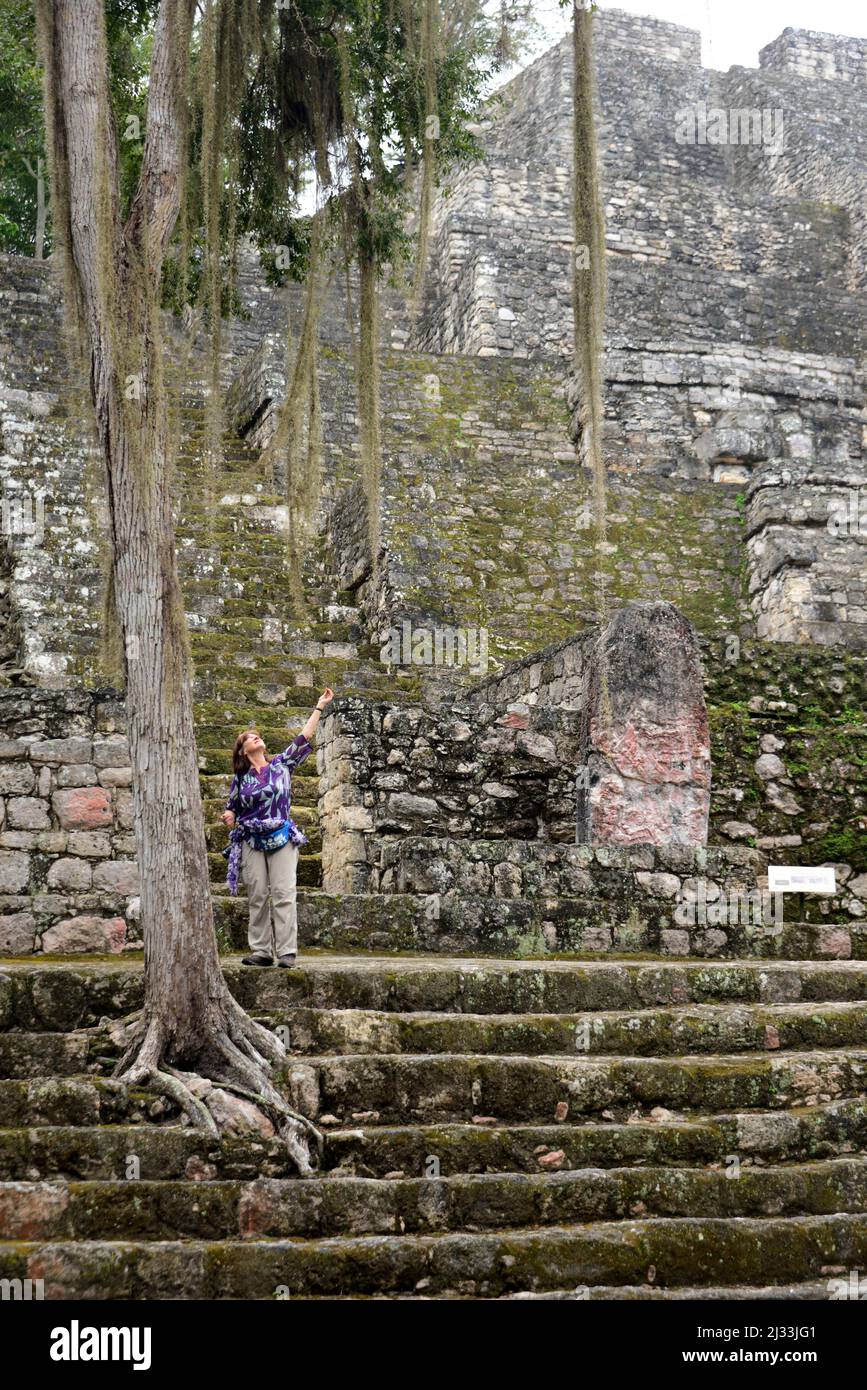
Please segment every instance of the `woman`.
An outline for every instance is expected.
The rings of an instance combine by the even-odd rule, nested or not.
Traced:
[[[273,965],[272,934],[269,906],[269,887],[274,918],[273,940],[278,966],[289,968],[295,964],[297,949],[296,876],[299,848],[308,839],[290,817],[291,772],[309,756],[322,711],[333,700],[333,690],[325,688],[302,731],[283,752],[269,758],[261,735],[253,727],[239,733],[232,754],[234,775],[222,821],[230,828],[229,844],[224,853],[228,860],[227,882],[232,895],[236,894],[240,867],[248,890],[250,955],[243,957],[243,964],[263,967]]]

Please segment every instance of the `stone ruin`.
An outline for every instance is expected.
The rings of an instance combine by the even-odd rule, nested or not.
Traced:
[[[592,598],[599,560],[591,541],[589,481],[578,464],[577,384],[570,376],[570,42],[566,38],[515,78],[476,129],[485,160],[459,171],[437,198],[421,313],[414,324],[399,290],[385,291],[381,359],[384,455],[380,566],[371,570],[358,463],[353,351],[343,287],[335,287],[322,315],[325,478],[319,535],[306,564],[313,622],[294,620],[281,556],[287,506],[257,465],[286,388],[285,317],[298,292],[267,287],[250,252],[239,268],[243,316],[227,328],[223,370],[229,429],[212,517],[205,516],[197,458],[204,404],[195,370],[183,401],[176,528],[195,664],[200,756],[220,941],[243,939],[243,904],[225,899],[219,813],[234,730],[253,717],[274,746],[327,682],[340,698],[320,737],[318,776],[297,779],[296,800],[313,834],[301,866],[303,934],[312,942],[355,940],[586,948],[743,949],[740,933],[691,937],[673,922],[672,900],[712,865],[715,883],[761,884],[769,859],[789,854],[838,863],[839,893],[829,902],[793,901],[790,933],[835,955],[865,950],[864,782],[857,711],[864,709],[867,626],[867,471],[864,460],[864,42],[791,30],[761,51],[759,69],[703,69],[695,31],[607,10],[597,23],[598,112],[608,251],[604,445],[609,482],[608,630],[601,634]],[[106,685],[97,660],[103,583],[94,537],[101,511],[93,439],[64,358],[57,297],[48,266],[6,256],[0,265],[1,482],[6,507],[20,521],[3,537],[0,803],[0,950],[15,952],[139,947],[134,821],[122,693]],[[783,112],[772,145],[683,140],[684,112]],[[826,717],[838,738],[830,750],[817,731]],[[445,633],[449,660],[430,658]]]
[[[867,878],[864,380],[863,373],[865,42],[791,29],[762,51],[758,70],[701,68],[697,32],[609,10],[598,16],[597,68],[610,287],[605,357],[608,544],[595,549],[570,362],[570,44],[558,44],[512,81],[477,131],[486,156],[440,193],[420,320],[393,289],[383,305],[381,556],[372,568],[359,472],[351,318],[340,287],[324,307],[320,369],[325,451],[321,525],[303,568],[309,613],[297,619],[286,561],[287,498],[259,461],[286,387],[285,319],[298,294],[268,287],[248,254],[238,285],[246,315],[227,328],[223,372],[229,429],[209,500],[203,470],[205,345],[177,397],[176,538],[195,672],[196,730],[216,926],[229,989],[289,1042],[279,1085],[324,1135],[322,1181],[299,1182],[269,1118],[238,1096],[222,1100],[233,1132],[218,1139],[183,1121],[172,1100],[113,1079],[115,1027],[143,1002],[134,809],[123,697],[100,668],[99,472],[85,402],[65,368],[56,291],[46,265],[0,257],[0,478],[5,524],[0,559],[0,1271],[4,1297],[62,1299],[553,1298],[639,1300],[860,1298],[867,1252]],[[286,745],[326,683],[338,697],[293,785],[293,814],[310,838],[298,863],[299,962],[294,970],[248,970],[230,956],[246,942],[247,902],[226,896],[223,809],[234,733],[255,719],[270,750]],[[690,115],[754,111],[773,114],[774,148],[677,140]],[[836,893],[785,893],[783,913],[753,914],[772,863],[833,864]]]

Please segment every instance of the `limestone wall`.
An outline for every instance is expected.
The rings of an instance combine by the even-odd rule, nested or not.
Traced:
[[[770,641],[811,642],[825,645],[844,644],[856,650],[867,650],[867,468],[857,463],[796,463],[771,462],[757,469],[747,490],[747,546],[751,599],[757,619],[757,635]]]
[[[732,956],[867,958],[867,876],[842,875],[838,894],[821,898],[798,894],[775,896],[767,893],[767,859],[761,852],[745,847],[636,846],[629,848],[418,836],[381,841],[378,876],[384,888],[418,895],[424,905],[426,947],[432,950],[485,950],[507,954],[542,954],[549,951],[627,952],[653,950],[667,955]]]
[[[862,85],[867,84],[867,44],[861,39],[787,27],[777,38],[759,51],[759,64],[764,69],[797,73],[799,76],[834,81],[846,81]]]
[[[323,886],[330,892],[377,892],[381,886],[373,870],[383,837],[420,833],[460,838],[484,836],[533,839],[538,835],[569,841],[574,838],[574,773],[577,745],[577,721],[566,712],[540,711],[534,719],[511,721],[507,713],[496,724],[478,725],[471,708],[456,702],[439,712],[346,699],[322,728],[317,754],[320,779],[319,815],[323,838]]]
[[[0,954],[25,955],[33,951],[117,953],[129,946],[140,948],[138,929],[138,872],[135,859],[131,773],[121,705],[110,696],[70,691],[2,690],[0,702]]]
[[[864,62],[865,42],[820,35],[829,51],[851,55],[841,65],[841,81],[805,82],[799,72],[772,67],[719,73],[700,67],[698,33],[606,10],[595,18],[599,136],[609,278],[607,337],[613,343],[715,336],[723,341],[845,356],[856,352],[863,339],[862,316],[848,291],[864,276],[864,87],[848,78]],[[419,345],[435,350],[530,355],[570,352],[571,39],[567,36],[504,89],[478,130],[485,160],[461,172],[437,202],[428,291]],[[688,139],[681,114],[700,109],[725,113],[727,140]],[[752,113],[782,112],[780,147],[753,138]]]

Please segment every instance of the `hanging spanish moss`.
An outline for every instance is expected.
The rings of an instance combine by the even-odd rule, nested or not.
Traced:
[[[360,280],[359,339],[357,372],[362,479],[367,508],[369,544],[375,584],[379,561],[380,539],[380,495],[382,462],[381,456],[379,352],[379,271],[373,257],[362,252],[359,258]]]
[[[198,94],[201,113],[200,174],[203,234],[203,270],[200,286],[200,301],[208,322],[208,351],[202,477],[208,544],[212,543],[218,472],[222,466],[224,425],[221,368],[224,312],[232,303],[237,262],[237,193],[240,153],[238,124],[250,58],[261,55],[263,39],[257,0],[204,0],[198,75]],[[224,258],[230,272],[224,285]]]
[[[340,29],[338,39],[341,100],[349,135],[347,145],[350,185],[345,197],[350,213],[348,222],[355,232],[355,251],[359,268],[359,333],[356,357],[356,370],[361,477],[366,504],[370,558],[375,582],[379,563],[380,531],[379,523],[381,466],[379,356],[379,269],[374,252],[373,210],[374,192],[369,181],[362,177],[360,147],[355,136],[356,116],[349,51],[345,29]]]
[[[594,558],[594,603],[600,634],[607,626],[607,604],[605,557],[608,551],[606,474],[602,445],[603,415],[602,390],[602,364],[606,286],[604,213],[600,191],[594,109],[594,82],[592,28],[592,12],[586,0],[573,0],[573,323],[574,371],[577,381],[580,460],[592,475]],[[600,675],[601,701],[604,721],[610,720],[607,673],[603,659]]]
[[[422,111],[422,127],[419,137],[423,152],[421,174],[416,261],[411,298],[411,308],[413,319],[417,318],[426,268],[436,171],[436,150],[439,137],[439,124],[437,80],[439,0],[423,0],[421,60],[424,76],[424,103]]]
[[[61,282],[64,332],[73,390],[87,407],[78,417],[83,421],[90,421],[90,342],[87,303],[89,296],[97,307],[92,314],[109,326],[113,362],[126,386],[124,395],[135,394],[142,380],[135,370],[126,369],[118,329],[120,295],[116,270],[117,259],[113,228],[116,224],[117,207],[115,187],[110,172],[116,157],[116,138],[110,108],[102,93],[96,93],[99,140],[92,154],[96,167],[97,194],[93,208],[93,234],[98,247],[96,262],[98,268],[88,296],[72,254],[71,206],[68,155],[58,67],[59,54],[52,0],[35,0],[37,37],[44,73],[45,98],[44,104],[47,162],[52,191],[53,261]],[[99,642],[95,657],[95,669],[102,679],[119,689],[125,684],[123,642],[114,591],[115,541],[105,500],[109,483],[101,450],[90,447],[85,450],[85,496],[95,548],[101,600],[99,612]],[[104,31],[92,36],[100,48],[99,61],[108,64]]]
[[[324,252],[324,214],[320,212],[312,220],[308,269],[304,310],[298,345],[292,362],[291,315],[287,345],[287,370],[291,370],[287,395],[279,413],[275,432],[259,462],[271,469],[275,487],[284,490],[287,504],[287,563],[294,606],[297,616],[304,616],[307,607],[303,588],[302,565],[314,528],[320,495],[322,467],[322,431],[317,359],[318,327],[322,305],[330,279]]]

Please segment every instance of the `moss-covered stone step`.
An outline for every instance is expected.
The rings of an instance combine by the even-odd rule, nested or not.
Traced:
[[[178,1112],[170,1102],[122,1082],[107,1078],[89,1077],[51,1077],[31,1079],[0,1079],[0,1128],[12,1129],[45,1125],[84,1125],[155,1122],[175,1117]]]
[[[803,1004],[761,1006],[730,1004],[611,1012],[543,1014],[479,1014],[440,1012],[401,1013],[375,1010],[297,1008],[270,1016],[271,1023],[288,1025],[292,1052],[361,1053],[401,1053],[574,1054],[577,1050],[593,1055],[656,1056],[861,1046],[867,1038],[867,1003]]]
[[[305,1295],[456,1292],[480,1297],[586,1285],[641,1285],[651,1278],[657,1287],[747,1285],[819,1280],[829,1266],[860,1269],[867,1260],[867,1217],[859,1213],[824,1216],[760,1218],[658,1218],[492,1233],[339,1237],[319,1240],[0,1242],[0,1278],[42,1278],[47,1299],[271,1299]]]
[[[86,1033],[28,1032],[0,1032],[0,1078],[67,1077],[106,1069],[100,1063],[100,1055],[104,1054],[108,1066],[108,1058],[115,1058],[118,1050],[106,1040],[98,1044],[95,1035]]]
[[[0,1227],[10,1240],[203,1239],[321,1238],[540,1227],[647,1217],[743,1217],[825,1215],[867,1212],[867,1160],[851,1158],[768,1168],[742,1167],[734,1180],[721,1170],[648,1168],[588,1169],[557,1173],[466,1174],[453,1177],[380,1179],[331,1177],[301,1183],[296,1179],[260,1179],[252,1182],[145,1180],[0,1183]]]
[[[291,1054],[400,1054],[574,1055],[576,1050],[599,1058],[614,1055],[656,1057],[745,1052],[768,1046],[771,1033],[774,1051],[854,1047],[864,1038],[867,1006],[860,1004],[809,1004],[760,1007],[722,1005],[626,1014],[484,1015],[415,1012],[407,1014],[363,1009],[312,1009],[300,1007],[258,1016],[268,1026],[281,1028]],[[101,1058],[114,1057],[114,1049],[94,1035],[51,1032],[0,1032],[0,1076],[69,1075],[98,1068]]]
[[[614,1010],[638,1011],[657,1007],[715,1003],[852,1002],[867,1000],[867,962],[766,962],[750,960],[728,962],[604,957],[580,960],[503,960],[487,957],[450,957],[420,954],[398,957],[366,953],[347,956],[328,954],[300,957],[295,969],[277,976],[248,971],[228,960],[223,965],[232,988],[248,1009],[269,1010],[294,1002],[316,1008],[363,1008],[401,1013],[438,1010],[470,1014],[571,1013]]]
[[[600,937],[611,941],[611,950],[620,953],[659,953],[670,918],[662,907],[648,905],[645,915],[612,928],[609,909],[600,897],[544,896],[512,898],[453,895],[449,893],[425,895],[434,908],[423,944],[427,950],[440,950],[447,954],[476,953],[513,957],[594,953],[600,949]],[[764,960],[817,960],[833,958],[867,959],[867,928],[843,911],[833,919],[823,918],[821,922],[788,920],[769,929],[730,925],[725,942],[717,951],[718,958],[730,960],[752,956]],[[693,943],[690,950],[706,949],[700,942]],[[624,890],[628,885],[628,874],[622,870]],[[786,906],[794,917],[797,905]]]
[[[23,1128],[0,1128],[0,1180],[21,1182],[58,1179],[109,1180],[128,1179],[131,1158],[136,1159],[138,1176],[144,1179],[181,1179],[198,1180],[207,1177],[250,1181],[260,1176],[294,1177],[294,1166],[280,1138],[239,1137],[224,1135],[216,1140],[191,1127],[174,1122],[150,1123],[63,1124]]]
[[[419,900],[408,895],[391,895],[387,898],[362,895],[333,895],[311,889],[298,889],[297,900],[299,946],[302,950],[317,948],[340,951],[369,950],[412,951],[418,945],[424,920],[424,906]],[[215,895],[213,901],[218,941],[222,950],[246,950],[249,915],[245,898]]]
[[[536,1173],[544,1170],[545,1154],[562,1154],[558,1170],[644,1165],[675,1167],[718,1164],[738,1154],[743,1162],[775,1163],[837,1157],[867,1150],[867,1099],[857,1098],[789,1110],[692,1116],[687,1119],[642,1119],[630,1124],[607,1121],[551,1124],[476,1125],[472,1124],[405,1125],[353,1124],[351,1128],[326,1127],[324,1169],[379,1179],[398,1171],[415,1178],[429,1174],[434,1156],[441,1176],[475,1172]],[[224,1136],[217,1140],[172,1121],[141,1123],[76,1123],[0,1129],[0,1181],[70,1179],[107,1180],[127,1178],[130,1157],[134,1155],[142,1179],[214,1178],[248,1180],[255,1178],[293,1176],[294,1168],[280,1139]]]
[[[544,1156],[563,1154],[558,1166],[563,1170],[629,1164],[675,1166],[718,1163],[736,1154],[746,1161],[774,1162],[829,1157],[867,1150],[867,1099],[859,1097],[786,1110],[704,1115],[691,1112],[687,1118],[632,1116],[629,1121],[581,1121],[577,1123],[470,1124],[458,1123],[388,1125],[364,1123],[347,1128],[326,1128],[328,1166],[366,1176],[381,1176],[398,1171],[417,1176],[428,1172],[433,1155],[443,1176],[461,1172],[538,1172],[549,1160]]]
[[[751,1054],[723,1057],[574,1059],[565,1057],[417,1056],[352,1055],[288,1060],[285,1080],[296,1107],[315,1120],[324,1113],[344,1121],[373,1115],[387,1123],[445,1120],[553,1121],[605,1114],[606,1118],[623,1119],[661,1108],[665,1112],[776,1109],[863,1095],[867,1073],[867,1053],[789,1053],[770,1059]],[[61,1034],[6,1033],[2,1038],[3,1088],[0,1123],[12,1128],[24,1123],[18,1111],[3,1109],[23,1102],[15,1088],[18,1078],[79,1084],[87,1094],[91,1070],[110,1071],[115,1049],[103,1041],[86,1036],[70,1040]],[[47,1113],[42,1123],[63,1123]]]
[[[242,727],[267,721],[271,725],[285,713],[288,718],[291,711],[307,710],[308,716],[326,683],[337,691],[345,686],[354,690],[356,686],[348,671],[326,673],[334,678],[319,685],[295,684],[284,675],[280,683],[280,697],[263,706],[256,703],[254,690],[249,696],[239,696],[237,681],[227,674],[219,685],[213,677],[207,697],[207,701],[222,705],[221,721]],[[197,690],[197,719],[203,719],[200,711],[204,700]],[[271,682],[256,678],[256,690]]]
[[[803,1283],[772,1284],[761,1286],[720,1286],[661,1288],[651,1285],[583,1287],[579,1289],[513,1293],[501,1296],[503,1300],[559,1301],[572,1301],[579,1299],[590,1301],[652,1301],[656,1302],[695,1301],[717,1302],[722,1301],[826,1301],[833,1296],[840,1281],[838,1276],[829,1275],[822,1279]]]
[[[207,631],[199,634],[198,647],[218,645],[228,639],[249,645],[258,632],[264,631],[266,620],[279,620],[285,627],[289,636],[301,635],[308,640],[336,644],[341,650],[322,654],[326,658],[330,655],[337,659],[358,657],[356,644],[346,641],[339,625],[317,622],[301,627],[292,621],[291,613],[282,603],[275,612],[270,614],[254,604],[248,604],[235,613],[225,611],[223,606],[231,601],[222,599],[220,612],[209,616]],[[187,604],[190,611],[195,613],[195,595],[190,595]],[[212,588],[206,592],[212,594]]]
[[[365,949],[353,955],[326,951],[301,956],[293,970],[257,970],[242,966],[238,957],[224,957],[223,970],[232,991],[248,1011],[274,1013],[299,1006],[316,1009],[364,1009],[402,1013],[440,1010],[454,1014],[568,1014],[592,1011],[634,1011],[710,1003],[775,1004],[781,1002],[823,1003],[867,1000],[867,962],[692,961],[672,958],[515,961],[416,954],[388,955]],[[101,1017],[117,1017],[140,1006],[143,995],[142,959],[125,957],[0,958],[0,1029],[63,1030],[96,1024]],[[385,900],[390,913],[405,913],[410,927],[419,906],[413,898],[301,894],[299,900],[311,936],[332,916],[352,922],[358,913],[363,928],[374,933]],[[246,902],[239,906],[239,920],[246,919]]]
[[[270,672],[264,669],[246,670],[240,675],[232,672],[225,656],[219,656],[220,665],[226,669],[205,671],[195,678],[194,693],[195,701],[214,700],[236,712],[240,720],[248,719],[248,712],[255,706],[259,691],[265,686],[275,686],[276,696],[269,706],[272,719],[275,709],[279,714],[290,708],[312,709],[324,688],[329,685],[337,695],[360,695],[390,703],[400,703],[395,697],[396,687],[410,692],[418,688],[417,675],[405,676],[403,672],[390,677],[380,669],[361,662],[324,660],[313,663],[314,669],[306,674],[312,684],[298,684],[279,662]],[[211,652],[208,658],[213,659],[216,654]]]
[[[506,1121],[552,1120],[604,1114],[616,1120],[661,1107],[670,1111],[698,1110],[708,1112],[756,1109],[775,1109],[862,1095],[867,1089],[867,1051],[830,1050],[819,1052],[793,1052],[769,1056],[749,1053],[715,1057],[637,1058],[474,1056],[459,1054],[310,1056],[288,1064],[286,1075],[296,1106],[312,1118],[327,1113],[345,1121],[374,1112],[385,1123],[444,1120],[470,1121],[476,1116]]]

